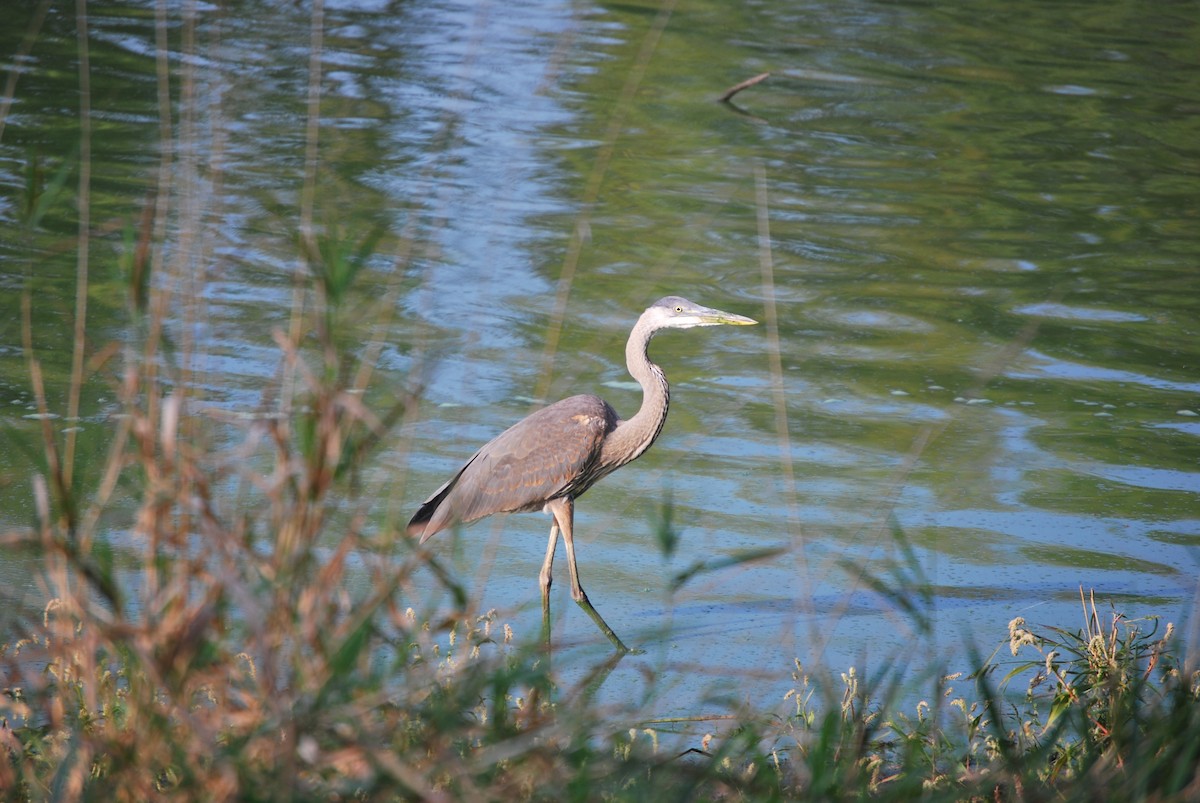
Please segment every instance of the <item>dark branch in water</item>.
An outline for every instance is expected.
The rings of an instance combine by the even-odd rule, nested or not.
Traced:
[[[762,82],[770,76],[770,72],[765,72],[741,82],[731,87],[727,90],[718,98],[719,102],[729,102],[732,97],[743,90]]]

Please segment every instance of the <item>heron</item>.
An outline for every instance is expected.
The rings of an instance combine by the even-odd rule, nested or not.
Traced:
[[[645,453],[661,433],[668,413],[669,385],[662,369],[649,359],[648,348],[651,339],[662,330],[727,325],[750,325],[758,322],[750,318],[703,306],[674,295],[657,300],[640,315],[626,343],[627,370],[641,386],[643,397],[639,411],[630,419],[621,419],[611,405],[594,394],[575,395],[533,412],[479,449],[453,476],[424,501],[407,526],[407,533],[423,544],[433,535],[458,523],[469,523],[496,513],[543,511],[552,515],[548,546],[539,576],[544,634],[549,637],[549,595],[552,582],[552,566],[560,533],[564,541],[573,598],[622,655],[630,651],[595,609],[581,585],[575,554],[573,521],[575,500],[599,480]]]

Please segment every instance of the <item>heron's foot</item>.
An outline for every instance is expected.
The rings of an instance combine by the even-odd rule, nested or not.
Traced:
[[[584,593],[576,601],[591,618],[620,654],[643,654],[645,650],[633,650],[626,646],[623,642],[607,624],[592,605]]]

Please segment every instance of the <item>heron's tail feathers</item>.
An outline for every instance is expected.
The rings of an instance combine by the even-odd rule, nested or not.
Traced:
[[[406,526],[406,533],[411,537],[419,537],[419,544],[423,544],[436,533],[452,525],[454,518],[443,504],[454,487],[459,475],[456,476],[440,488],[429,498],[424,502]]]

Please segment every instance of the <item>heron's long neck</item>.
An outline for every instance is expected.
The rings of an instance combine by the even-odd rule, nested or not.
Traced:
[[[629,462],[644,453],[659,435],[667,417],[669,402],[669,386],[663,371],[649,359],[647,348],[655,331],[641,319],[632,331],[626,347],[627,366],[630,374],[639,382],[643,391],[643,400],[640,408],[634,416],[621,422],[603,444],[602,461],[606,464],[612,463],[614,468]]]

